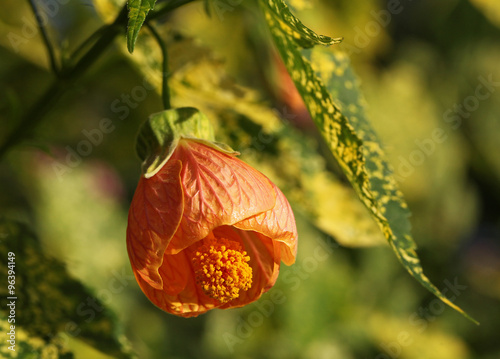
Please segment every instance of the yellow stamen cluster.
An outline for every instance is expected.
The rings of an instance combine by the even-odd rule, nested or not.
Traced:
[[[212,234],[202,240],[202,245],[198,248],[192,260],[193,265],[196,276],[196,281],[201,287],[206,295],[217,300],[222,303],[228,302],[238,297],[241,291],[247,290],[251,287],[252,281],[252,269],[247,262],[251,259],[238,242],[233,241],[223,238],[215,238]]]

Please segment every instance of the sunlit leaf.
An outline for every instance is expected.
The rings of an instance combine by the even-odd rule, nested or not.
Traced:
[[[471,3],[479,10],[494,24],[498,27],[500,27],[500,3],[496,0],[470,0]]]
[[[280,31],[291,38],[300,46],[304,48],[309,48],[315,45],[329,45],[340,42],[341,38],[333,38],[326,36],[317,34],[302,24],[302,22],[291,13],[286,3],[282,0],[262,0],[266,7],[268,13],[276,19],[276,26],[278,26]]]
[[[154,9],[155,4],[157,0],[128,0],[128,3],[127,3],[129,11],[128,15],[127,40],[127,47],[129,52],[131,53],[134,51],[135,43],[139,34],[141,28],[149,11]]]
[[[119,334],[113,313],[106,309],[106,306],[78,281],[69,276],[63,263],[44,254],[40,244],[32,232],[24,225],[17,222],[0,219],[0,257],[6,259],[9,252],[14,253],[15,263],[15,286],[14,293],[17,298],[15,324],[17,328],[34,338],[43,338],[42,343],[34,344],[28,344],[37,350],[49,350],[44,348],[48,346],[54,346],[53,350],[61,351],[59,358],[68,358],[62,355],[65,351],[52,345],[60,341],[66,341],[70,338],[77,338],[100,351],[116,358],[128,359],[135,357],[126,349],[123,336]],[[3,298],[10,297],[7,286],[1,286],[0,295]],[[0,267],[0,275],[6,279],[8,267],[5,265]],[[7,315],[8,307],[2,306],[0,310]]]
[[[360,92],[358,80],[351,67],[349,59],[344,53],[338,51],[334,52],[327,48],[316,47],[311,50],[303,52],[304,57],[309,60],[318,77],[324,84],[342,114],[353,127],[362,142],[361,151],[365,166],[366,177],[369,181],[370,194],[388,222],[381,225],[384,232],[389,226],[393,236],[387,237],[392,246],[415,249],[416,245],[411,237],[411,225],[409,220],[410,212],[394,177],[392,168],[385,159],[385,154],[374,130],[365,115],[365,101]],[[406,241],[399,241],[398,238],[406,238]]]
[[[415,325],[409,325],[407,318],[400,318],[376,311],[369,314],[370,319],[365,322],[364,330],[373,332],[375,343],[388,343],[404,331],[412,340],[405,343],[404,351],[408,353],[405,357],[409,359],[435,358],[444,359],[463,359],[470,358],[471,354],[459,335],[453,334],[437,326],[431,326],[422,330],[423,327]],[[386,345],[380,344],[380,349],[389,352]],[[363,314],[368,316],[368,312]],[[384,357],[386,354],[378,356]]]
[[[345,91],[347,80],[354,86],[352,73],[344,74],[349,65],[340,57],[335,60],[328,57],[316,63],[317,74],[310,60],[305,57],[300,49],[302,34],[296,27],[294,17],[290,22],[289,11],[283,1],[259,0],[278,50],[292,78],[312,117],[346,176],[356,190],[360,198],[372,214],[398,258],[411,275],[415,278],[426,288],[450,306],[472,320],[468,315],[444,296],[429,280],[424,274],[415,250],[416,247],[411,235],[407,207],[392,175],[391,170],[383,158],[383,152],[369,124],[363,116],[359,98],[343,96],[350,103],[354,100],[353,105],[347,112],[343,112],[342,104],[335,100],[322,80],[322,72],[330,73],[326,83],[335,92]],[[325,71],[321,66],[334,67]]]

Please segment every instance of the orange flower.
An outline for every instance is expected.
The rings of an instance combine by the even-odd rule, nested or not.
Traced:
[[[265,176],[235,157],[234,153],[225,151],[202,140],[180,137],[165,164],[149,178],[141,177],[130,208],[127,232],[127,248],[135,276],[142,290],[155,305],[170,313],[185,317],[196,316],[214,308],[224,309],[243,306],[256,300],[273,286],[277,278],[281,261],[288,265],[294,264],[296,253],[297,233],[293,214],[288,202],[280,190]]]

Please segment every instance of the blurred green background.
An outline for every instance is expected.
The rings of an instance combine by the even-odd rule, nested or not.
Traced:
[[[134,150],[135,135],[144,118],[162,109],[155,59],[159,50],[146,33],[139,37],[140,48],[132,55],[125,54],[122,36],[75,86],[71,86],[26,142],[10,151],[0,162],[0,216],[4,235],[0,244],[3,268],[7,251],[18,250],[18,289],[27,291],[18,303],[19,340],[27,343],[18,358],[58,357],[97,358],[121,357],[130,348],[141,358],[348,358],[491,359],[500,357],[500,155],[500,6],[493,0],[400,1],[292,0],[288,2],[306,25],[321,34],[345,37],[336,50],[349,54],[367,104],[367,113],[380,137],[411,211],[414,236],[425,273],[440,290],[482,324],[478,327],[438,301],[405,272],[322,145],[273,50],[253,1],[211,1],[211,16],[207,16],[202,1],[187,5],[160,20],[160,27],[169,44],[173,106],[197,106],[209,115],[218,129],[216,136],[241,152],[243,158],[270,177],[287,195],[295,211],[299,233],[299,252],[295,266],[283,266],[276,285],[257,302],[238,310],[215,310],[194,319],[175,318],[154,307],[140,291],[130,269],[125,244],[127,212],[141,170]],[[30,36],[28,24],[34,21],[26,2],[6,2],[0,15],[0,142],[4,141],[21,116],[53,81],[39,33]],[[57,11],[50,19],[50,32],[59,57],[66,58],[90,34],[116,13],[113,1],[54,1]],[[50,310],[34,313],[47,297],[44,286],[51,287],[50,268],[57,268],[66,281],[84,284],[79,290],[61,285],[51,301],[52,306],[66,305],[60,315],[48,320]],[[87,330],[77,335],[66,325],[70,321]],[[91,310],[86,298],[98,298],[100,310]],[[37,281],[29,282],[37,269],[42,273]],[[21,254],[35,258],[25,263]],[[65,291],[78,293],[65,298]],[[91,147],[83,143],[91,137]]]

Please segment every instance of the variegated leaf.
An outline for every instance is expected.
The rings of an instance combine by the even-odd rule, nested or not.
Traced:
[[[71,351],[64,342],[70,337],[82,341],[96,350],[116,358],[125,359],[135,358],[135,354],[131,353],[123,335],[119,334],[115,315],[80,282],[69,275],[64,265],[58,260],[50,257],[45,254],[39,241],[25,224],[0,218],[0,257],[6,261],[9,252],[15,259],[14,267],[9,268],[5,262],[0,268],[0,276],[5,279],[10,268],[15,274],[15,282],[14,289],[8,291],[7,285],[0,287],[0,297],[4,298],[12,296],[17,296],[15,322],[9,323],[15,325],[18,338],[17,357],[28,358],[72,358]],[[9,313],[9,307],[3,305],[0,309],[0,329],[7,325],[3,320]],[[21,333],[27,333],[25,338]],[[89,306],[90,300],[93,306]]]
[[[415,279],[444,302],[473,321],[465,312],[445,297],[429,280],[424,274],[415,250],[416,247],[411,235],[407,206],[397,186],[391,170],[384,158],[383,152],[370,125],[364,116],[359,95],[343,91],[349,90],[348,81],[353,88],[355,79],[345,58],[328,56],[320,61],[313,59],[316,65],[310,62],[312,54],[300,49],[303,45],[303,34],[313,32],[302,30],[295,17],[291,18],[289,10],[281,0],[259,0],[277,48],[293,80],[313,119],[343,171],[357,192],[361,200],[369,210],[402,264]],[[343,93],[340,102],[338,97],[333,98],[332,93]],[[321,39],[319,35],[309,35],[309,39]],[[326,56],[318,52],[312,52],[316,56]],[[326,70],[320,66],[331,66]],[[342,98],[345,103],[343,107]]]

